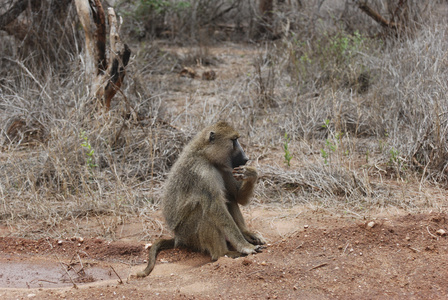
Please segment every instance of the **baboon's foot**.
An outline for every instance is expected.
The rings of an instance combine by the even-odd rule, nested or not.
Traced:
[[[266,247],[262,245],[256,245],[255,248],[256,253],[261,253]]]
[[[249,232],[243,232],[243,235],[247,241],[253,245],[262,245],[266,244],[266,242],[264,238],[260,234],[247,231]]]
[[[259,245],[255,245],[249,244],[249,246],[244,246],[237,251],[240,252],[240,253],[249,255],[250,254],[255,254],[261,252],[262,252],[263,247]]]

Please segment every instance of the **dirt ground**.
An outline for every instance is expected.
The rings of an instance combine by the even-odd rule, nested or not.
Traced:
[[[261,206],[243,211],[250,227],[258,229],[270,242],[262,253],[236,259],[223,258],[211,263],[209,256],[182,249],[165,251],[160,254],[155,268],[148,278],[134,279],[130,275],[144,268],[145,251],[143,242],[126,238],[128,230],[138,230],[138,224],[125,224],[119,229],[118,241],[110,242],[96,238],[69,237],[60,240],[48,239],[32,240],[7,236],[7,228],[3,228],[0,240],[0,299],[148,299],[361,299],[446,299],[448,295],[448,237],[439,235],[438,230],[448,231],[448,216],[446,212],[394,215],[380,215],[363,219],[315,211],[298,207],[287,210],[272,206]]]
[[[90,235],[73,237],[69,236],[60,239],[42,238],[37,240],[14,237],[15,228],[0,225],[0,299],[229,299],[448,299],[448,237],[439,230],[448,231],[448,214],[445,204],[438,210],[412,214],[401,211],[370,213],[365,217],[348,213],[337,214],[304,206],[296,206],[288,208],[273,204],[258,204],[244,208],[243,212],[249,227],[259,231],[269,242],[262,253],[236,259],[224,257],[213,263],[207,255],[180,249],[165,251],[159,255],[154,271],[147,278],[135,279],[130,276],[145,267],[146,252],[144,243],[138,238],[152,225],[128,220],[117,228],[112,242]],[[250,68],[245,57],[254,55],[250,50],[223,49],[218,56],[227,63],[220,65],[219,78],[224,82],[230,74],[244,74]],[[188,85],[188,91],[173,92],[172,102],[179,104],[190,89],[199,91],[211,104],[218,100],[207,91],[214,85],[197,80]],[[191,111],[201,112],[203,103],[198,101],[191,104]],[[150,219],[163,224],[160,212],[156,211]],[[162,230],[146,237],[167,236],[168,232]],[[107,223],[107,216],[101,216],[97,224]],[[175,74],[175,81],[190,80],[180,78]],[[437,201],[446,204],[446,198]],[[183,109],[172,104],[173,109]]]

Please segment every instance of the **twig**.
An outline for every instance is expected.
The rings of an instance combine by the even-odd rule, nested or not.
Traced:
[[[246,274],[246,276],[248,276],[259,273],[263,273],[265,271],[261,270],[257,270],[253,271],[249,273]]]
[[[432,234],[429,230],[429,226],[426,227],[428,228],[426,228],[429,234],[434,238],[438,240],[439,239],[436,235]]]
[[[84,267],[82,263],[81,259],[79,255],[79,253],[77,253],[78,259],[81,266],[81,269],[77,271],[78,277],[80,273],[83,275],[85,275]]]
[[[421,251],[415,248],[411,247],[409,247],[409,249],[415,252],[421,252]]]
[[[316,266],[311,268],[312,269],[307,270],[309,271],[323,267],[329,264],[327,263],[323,263],[321,264]]]
[[[50,245],[51,249],[53,249],[54,248],[52,244],[47,237],[46,239],[45,239],[48,244]]]
[[[73,280],[66,268],[65,268],[63,264],[57,255],[55,255],[59,262],[61,266],[64,270],[65,272],[68,276],[73,285],[74,288],[77,289],[78,289],[78,288],[76,284]]]
[[[422,189],[423,180],[426,173],[427,168],[431,162],[430,158],[428,161],[428,162],[424,168],[423,171],[421,178],[419,187],[419,191],[423,190]],[[416,161],[415,157],[412,158]]]
[[[219,13],[216,14],[211,18],[207,21],[202,23],[201,26],[205,26],[205,25],[209,24],[218,19],[227,13],[236,8],[239,6],[239,1],[235,1],[227,8]],[[219,8],[219,7],[215,10],[215,14]]]
[[[13,60],[8,58],[4,58],[19,65],[31,78],[41,89],[42,91],[49,100],[53,100],[52,99],[48,94],[45,89],[45,88],[34,76],[25,65],[21,62],[17,60]]]
[[[11,6],[9,10],[0,16],[0,29],[4,30],[5,26],[11,23],[18,18],[23,11],[28,7],[29,2],[26,0],[19,0],[12,6]]]
[[[39,279],[36,281],[41,282],[45,282],[54,284],[58,284],[58,282],[51,281],[49,280]]]
[[[109,265],[110,267],[117,276],[119,278],[118,282],[119,284],[123,284],[123,282],[121,278],[115,270],[111,265]]]

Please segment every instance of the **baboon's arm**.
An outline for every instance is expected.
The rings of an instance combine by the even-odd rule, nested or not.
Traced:
[[[229,212],[233,218],[237,226],[240,230],[242,233],[248,231],[247,227],[244,220],[243,216],[237,202],[230,201],[226,203],[228,204],[227,205]]]
[[[236,200],[239,204],[244,205],[248,204],[251,197],[252,197],[254,188],[258,178],[258,174],[256,169],[253,167],[246,166],[242,167],[234,168],[233,174],[235,178],[241,182],[236,196]]]

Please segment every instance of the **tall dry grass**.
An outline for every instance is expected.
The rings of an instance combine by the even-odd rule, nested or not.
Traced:
[[[33,51],[17,56],[18,41],[5,36],[0,39],[10,41],[2,45],[0,95],[1,152],[0,157],[0,221],[6,224],[42,222],[54,229],[61,221],[107,215],[118,222],[126,217],[138,217],[146,220],[159,203],[164,178],[184,145],[200,128],[218,119],[230,120],[242,132],[244,145],[260,172],[260,181],[254,202],[287,205],[303,204],[361,213],[373,208],[399,207],[412,210],[423,206],[440,207],[440,203],[424,202],[420,193],[423,187],[446,188],[447,129],[446,114],[448,110],[446,95],[448,81],[446,69],[447,29],[443,18],[433,12],[411,32],[398,37],[378,36],[382,29],[364,16],[348,17],[356,7],[346,5],[344,1],[328,3],[315,1],[296,8],[298,15],[279,8],[274,24],[285,35],[274,41],[258,41],[256,45],[238,44],[221,44],[238,55],[217,55],[213,52],[215,33],[191,48],[176,48],[170,42],[130,40],[134,55],[129,66],[122,92],[115,98],[111,112],[99,111],[88,97],[88,84],[85,80],[82,49],[65,42],[58,45],[58,51],[65,53],[64,68],[60,71],[61,61],[48,58],[36,61]],[[175,73],[184,65],[196,65],[200,68],[213,67],[228,73],[211,82],[181,78]],[[74,16],[67,23],[66,34],[78,39],[81,33]],[[289,144],[292,157],[290,168],[283,162],[285,133],[291,138]],[[389,182],[416,185],[416,194],[405,194]],[[228,65],[231,59],[245,62],[240,69],[233,69]],[[246,8],[237,12],[249,14],[254,7],[251,1]],[[248,31],[246,37],[250,42],[253,35]],[[190,43],[191,33],[184,33]],[[13,121],[16,129],[8,131]],[[46,52],[37,49],[39,56]]]

